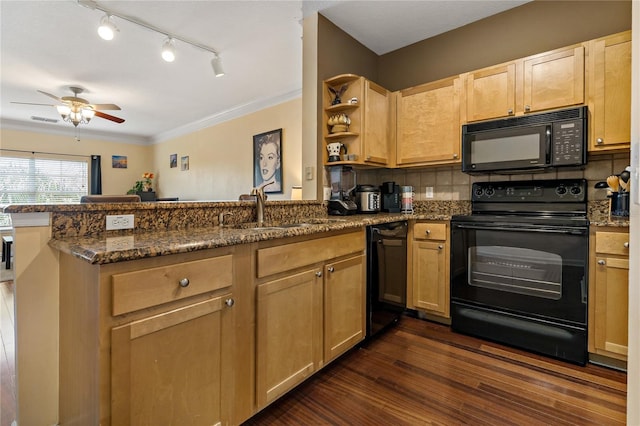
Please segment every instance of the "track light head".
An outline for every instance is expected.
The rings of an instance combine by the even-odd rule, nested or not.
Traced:
[[[175,59],[175,44],[174,39],[169,37],[165,41],[162,48],[162,58],[167,62],[173,62]]]
[[[98,29],[98,33],[101,38],[105,40],[112,40],[117,29],[115,25],[111,20],[111,16],[106,13],[101,20],[100,25]]]
[[[224,69],[223,69],[222,65],[222,61],[219,55],[216,54],[212,60],[211,63],[213,69],[216,77],[221,77],[225,75]]]

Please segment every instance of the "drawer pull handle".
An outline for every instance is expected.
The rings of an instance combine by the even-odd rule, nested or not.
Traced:
[[[624,248],[629,248],[629,242],[626,242],[623,244]]]
[[[236,301],[232,298],[229,298],[225,300],[225,305],[229,307],[230,307],[234,306],[235,302]]]
[[[333,273],[335,270],[333,266],[330,266],[327,268],[330,273]]]
[[[438,249],[441,250],[443,249],[443,245],[438,245]]]
[[[425,231],[426,235],[430,235],[431,234],[431,230],[428,229]]]
[[[597,261],[599,262],[596,262],[600,265],[604,265],[606,264],[605,260],[601,260],[603,259]]]
[[[189,286],[190,282],[188,278],[184,278],[179,281],[179,285],[184,288],[188,286]]]
[[[322,272],[320,271],[318,271],[315,273],[316,277],[322,277]]]

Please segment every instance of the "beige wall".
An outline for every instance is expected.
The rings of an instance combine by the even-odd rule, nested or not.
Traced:
[[[249,193],[253,186],[253,135],[282,128],[283,194],[268,194],[271,200],[290,199],[291,186],[301,184],[302,140],[302,99],[298,98],[269,108],[153,146],[152,150],[159,197],[179,197],[180,201],[195,200],[237,200],[239,195]],[[181,171],[180,158],[184,156],[189,156],[189,171]],[[171,154],[177,154],[179,167],[169,168],[169,158]]]
[[[85,138],[77,142],[74,137],[44,133],[5,129],[0,129],[0,149],[5,150],[13,150],[42,152],[67,155],[80,155],[88,157],[92,155],[101,155],[101,161],[103,194],[123,194],[132,187],[135,181],[141,179],[142,173],[153,170],[151,151],[154,147]],[[111,155],[123,155],[128,157],[128,169],[115,169],[111,167]],[[1,155],[12,155],[7,151],[2,151]]]
[[[0,148],[7,150],[35,151],[59,154],[88,156],[97,154],[102,156],[102,176],[103,194],[125,194],[145,172],[154,172],[153,186],[159,197],[177,197],[181,200],[237,200],[240,194],[249,193],[253,185],[253,135],[276,129],[283,128],[283,194],[269,194],[269,199],[290,199],[291,186],[301,184],[302,99],[298,98],[233,120],[158,144],[146,146],[97,140],[85,138],[76,143],[74,137],[5,129],[1,130]],[[125,155],[128,159],[128,169],[115,169],[111,167],[111,155]],[[189,171],[181,171],[179,159],[183,156],[189,156]],[[169,168],[169,154],[178,154],[178,168]],[[9,151],[3,151],[2,155],[10,155]]]

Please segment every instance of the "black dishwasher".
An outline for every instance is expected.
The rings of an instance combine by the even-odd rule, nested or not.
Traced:
[[[388,326],[397,322],[406,307],[406,280],[407,258],[407,233],[408,225],[407,221],[399,221],[390,223],[368,226],[367,233],[367,339],[371,338]]]

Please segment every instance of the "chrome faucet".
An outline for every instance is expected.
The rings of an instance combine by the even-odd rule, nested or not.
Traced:
[[[258,226],[262,226],[264,222],[264,208],[265,204],[266,196],[264,192],[264,187],[275,182],[273,181],[268,182],[264,183],[256,188],[252,188],[251,195],[256,196],[256,219]]]
[[[225,224],[224,220],[225,216],[229,216],[233,214],[232,213],[226,212],[220,212],[218,218],[219,226],[223,227]]]

